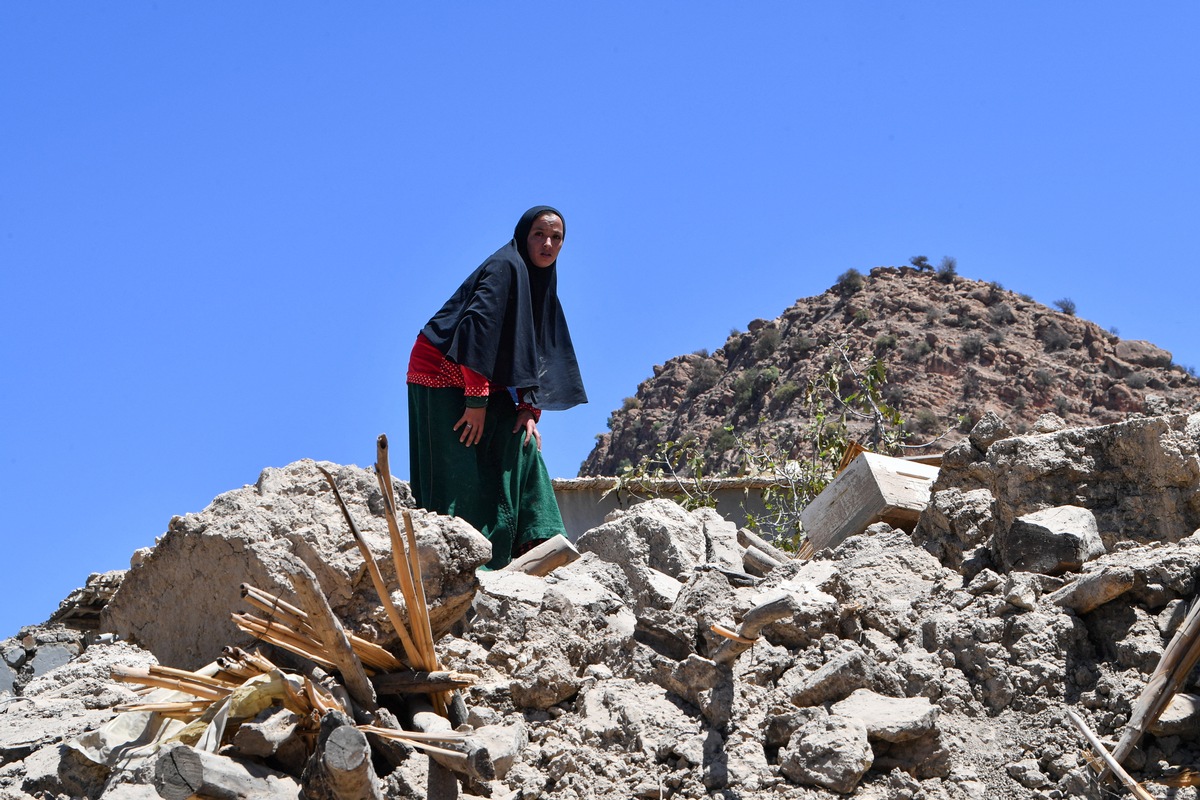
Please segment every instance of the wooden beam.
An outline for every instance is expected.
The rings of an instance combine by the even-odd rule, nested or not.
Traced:
[[[377,693],[393,695],[406,694],[431,694],[471,687],[479,677],[472,674],[443,670],[441,671],[406,671],[377,674],[371,679]]]
[[[1085,737],[1093,749],[1106,765],[1107,769],[1112,771],[1118,778],[1131,792],[1137,800],[1154,800],[1153,796],[1136,782],[1121,765],[1107,750],[1099,739],[1073,710],[1068,709],[1067,714],[1070,720]]]
[[[303,773],[304,797],[310,800],[387,800],[371,764],[371,751],[365,734],[354,726],[346,715],[333,710],[322,717],[316,748]]]
[[[1159,663],[1134,707],[1125,731],[1112,753],[1112,758],[1118,763],[1123,763],[1148,729],[1161,715],[1174,695],[1200,658],[1200,599],[1196,599],[1162,655]]]
[[[451,754],[427,748],[431,759],[431,767],[436,763],[456,773],[463,774],[483,784],[495,779],[495,770],[487,747],[481,743],[467,735],[459,743],[461,750]],[[454,734],[450,723],[447,719],[434,711],[433,706],[427,701],[415,696],[409,699],[409,705],[413,711],[411,727],[418,731],[430,734]]]
[[[793,614],[795,610],[795,599],[787,592],[780,592],[757,605],[745,614],[735,637],[729,636],[730,632],[717,626],[713,626],[713,631],[727,638],[713,656],[713,662],[724,665],[732,665],[739,655],[749,649],[761,634],[762,629],[772,623]]]
[[[761,577],[765,576],[784,562],[776,560],[768,553],[751,544],[743,553],[743,566],[748,573]]]
[[[378,706],[374,689],[340,622],[332,610],[313,572],[298,558],[284,560],[282,570],[289,578],[298,597],[305,608],[309,622],[324,646],[324,651],[342,675],[343,681],[352,699],[362,708],[374,712]]]
[[[741,546],[748,549],[752,547],[768,555],[779,563],[785,563],[794,560],[795,556],[782,550],[747,528],[742,527],[737,532],[737,540]]]
[[[333,492],[336,501],[364,560],[369,575],[387,615],[400,640],[409,664],[420,665],[420,653],[392,600],[391,595],[383,579],[370,547],[354,522],[331,474],[321,466],[316,467],[325,477]]]

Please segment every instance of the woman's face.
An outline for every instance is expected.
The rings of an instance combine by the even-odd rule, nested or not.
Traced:
[[[531,228],[527,241],[527,252],[533,265],[539,268],[546,268],[554,264],[562,247],[564,235],[564,225],[562,219],[554,214],[544,214],[536,219]]]

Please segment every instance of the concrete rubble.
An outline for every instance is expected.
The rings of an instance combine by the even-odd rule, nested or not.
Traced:
[[[420,553],[441,668],[477,676],[466,690],[464,732],[486,758],[486,774],[445,776],[415,749],[374,753],[374,779],[386,797],[599,798],[715,798],[964,800],[1122,796],[1119,785],[1094,786],[1087,745],[1066,717],[1073,710],[1110,746],[1120,737],[1146,682],[1196,594],[1200,562],[1200,414],[1140,418],[1099,428],[1067,428],[1045,419],[1033,433],[1016,437],[991,415],[947,455],[914,534],[881,522],[806,561],[792,560],[758,577],[744,566],[736,528],[708,510],[691,512],[659,499],[616,513],[575,542],[583,557],[543,578],[510,571],[478,572],[487,557],[486,541],[464,524],[415,511]],[[252,776],[259,798],[303,797],[306,751],[295,744],[296,719],[268,709],[199,756],[162,741],[137,758],[98,746],[97,732],[121,718],[114,707],[137,701],[131,686],[108,677],[115,666],[203,667],[229,645],[254,646],[230,621],[230,612],[246,610],[237,588],[244,581],[286,596],[291,592],[282,566],[297,557],[313,571],[346,629],[399,652],[362,562],[312,461],[264,471],[258,484],[220,496],[202,513],[178,518],[151,551],[139,553],[92,630],[57,623],[26,628],[0,646],[0,798],[120,799],[171,796],[157,773],[166,759],[213,759]],[[1185,771],[1200,760],[1200,687],[1190,678],[1124,764],[1156,798],[1195,799]],[[392,569],[381,498],[371,472],[330,465],[383,570]]]

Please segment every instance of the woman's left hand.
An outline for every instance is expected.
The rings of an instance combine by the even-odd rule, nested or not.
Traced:
[[[517,422],[513,429],[514,434],[524,430],[524,437],[523,446],[527,446],[531,438],[536,440],[537,448],[540,452],[542,443],[540,432],[538,431],[536,421],[530,411],[523,409],[517,413]]]

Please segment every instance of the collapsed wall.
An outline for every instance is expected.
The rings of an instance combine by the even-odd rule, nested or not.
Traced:
[[[383,496],[373,471],[305,460],[280,468],[265,468],[256,484],[222,494],[201,512],[174,518],[153,549],[135,554],[134,564],[101,614],[101,628],[149,649],[165,664],[190,669],[209,663],[227,645],[251,645],[253,638],[236,627],[230,613],[246,609],[240,589],[246,583],[278,595],[292,592],[285,568],[290,558],[298,558],[313,570],[335,613],[350,627],[390,647],[397,645],[343,515],[320,467],[328,468],[358,528],[376,556],[376,566],[393,587],[398,587],[383,510]],[[395,480],[399,505],[410,508],[419,529],[418,550],[427,580],[426,592],[435,633],[443,634],[471,602],[477,584],[473,569],[490,558],[490,547],[480,534],[461,520],[439,517],[414,507],[408,485]]]
[[[1083,759],[1084,743],[1065,715],[1070,708],[1110,742],[1118,735],[1195,593],[1200,557],[1199,415],[1142,419],[1102,428],[1056,430],[1048,418],[1034,436],[1013,437],[989,417],[945,461],[930,504],[913,537],[882,522],[805,562],[791,560],[765,572],[750,564],[735,527],[708,510],[688,511],[661,499],[624,510],[578,539],[583,558],[542,578],[512,572],[476,573],[466,546],[453,553],[422,542],[422,563],[472,585],[469,609],[437,641],[443,667],[478,676],[464,693],[470,729],[494,741],[494,777],[461,783],[462,796],[513,798],[830,798],[844,796],[938,800],[1101,796]],[[383,634],[378,598],[363,583],[362,562],[332,513],[315,505],[320,492],[303,462],[258,482],[296,500],[295,520],[272,517],[286,503],[259,488],[206,509],[207,518],[172,527],[176,538],[129,573],[104,619],[132,620],[133,596],[159,591],[144,603],[161,613],[164,603],[195,603],[196,613],[172,614],[174,628],[122,621],[125,636],[154,631],[147,641],[90,644],[77,659],[20,687],[22,701],[0,706],[0,753],[0,797],[27,797],[41,790],[111,800],[145,788],[148,772],[88,760],[64,745],[95,719],[39,733],[50,711],[80,701],[72,664],[109,653],[140,660],[176,654],[203,661],[226,643],[200,615],[227,615],[238,599],[212,600],[241,552],[267,564],[268,531],[296,553],[317,552],[340,567],[320,581],[349,628]],[[1139,778],[1165,783],[1199,758],[1200,716],[1186,700],[1190,684],[1126,762]],[[424,797],[431,789],[421,756],[379,770],[389,797]],[[362,489],[357,515],[370,528],[372,475],[346,466],[337,478]],[[94,711],[104,714],[127,691],[91,674]],[[229,760],[256,761],[235,748],[222,751]],[[387,554],[387,539],[377,532],[375,553]],[[1187,786],[1170,790],[1176,799],[1196,796]],[[205,580],[182,580],[184,563]]]
[[[993,413],[985,416],[968,437],[945,454],[929,507],[922,515],[914,539],[953,567],[965,561],[986,565],[997,553],[996,536],[1006,537],[1020,516],[1061,506],[1087,509],[1095,519],[1099,535],[1106,550],[1134,543],[1176,542],[1200,528],[1200,414],[1145,417],[1096,428],[1066,428],[1054,414],[1043,417],[1033,435],[1017,436]]]

